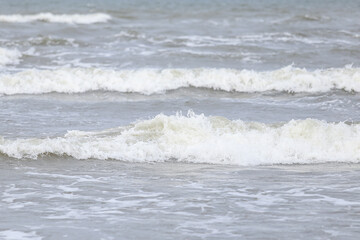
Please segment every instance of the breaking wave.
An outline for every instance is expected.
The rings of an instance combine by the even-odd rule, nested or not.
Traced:
[[[2,66],[10,64],[18,64],[22,55],[17,49],[12,49],[0,48],[0,66]]]
[[[39,14],[27,15],[16,14],[8,15],[0,15],[0,22],[22,23],[38,21],[58,23],[77,24],[85,24],[102,23],[106,22],[111,19],[110,15],[103,13],[81,14],[64,14],[42,13],[37,13]]]
[[[63,137],[39,139],[37,138],[12,140],[0,138],[0,153],[13,158],[37,158],[44,155],[51,154],[62,156],[69,156],[79,159],[114,159],[133,162],[156,162],[171,161],[201,163],[242,165],[305,164],[335,162],[360,163],[360,124],[332,123],[313,119],[299,120],[292,120],[286,123],[272,124],[265,124],[257,122],[246,122],[239,120],[232,121],[222,117],[208,117],[190,112],[185,116],[180,114],[168,116],[161,114],[151,119],[136,122],[130,125],[97,132],[70,131]]]
[[[37,94],[54,92],[65,93],[78,93],[101,90],[102,91],[131,92],[149,95],[176,89],[190,87],[203,88],[233,92],[257,92],[272,91],[299,92],[325,92],[338,89],[350,91],[360,92],[360,68],[347,67],[343,68],[333,68],[310,71],[303,69],[290,66],[278,70],[258,72],[250,70],[220,69],[212,68],[186,69],[158,69],[114,70],[95,68],[63,68],[55,70],[39,70],[33,69],[20,72],[13,74],[0,74],[0,94]]]

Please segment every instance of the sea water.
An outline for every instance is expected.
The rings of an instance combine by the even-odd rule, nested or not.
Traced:
[[[344,1],[329,0],[321,1],[249,1],[245,0],[153,1],[94,1],[20,1],[0,0],[0,239],[357,239],[360,234],[360,187],[360,95],[360,3],[354,0]]]

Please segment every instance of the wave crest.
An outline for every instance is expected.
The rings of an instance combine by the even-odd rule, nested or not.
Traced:
[[[21,59],[22,55],[17,49],[12,49],[0,48],[0,66],[2,66],[10,64],[18,64],[20,61],[20,57]]]
[[[130,125],[97,132],[69,131],[64,137],[40,139],[24,139],[8,140],[0,137],[0,152],[10,157],[19,158],[37,158],[44,154],[67,155],[79,159],[95,158],[100,159],[115,159],[134,162],[159,162],[171,160],[185,162],[241,165],[308,164],[330,162],[360,162],[360,124],[330,123],[314,119],[296,120],[280,124],[265,124],[257,122],[232,121],[222,117],[207,117],[203,115],[196,115],[190,112],[189,116],[176,115],[168,116],[161,114],[149,120],[139,121]]]
[[[278,70],[259,72],[248,70],[222,69],[203,68],[195,69],[148,69],[126,70],[111,70],[95,68],[63,68],[55,70],[37,70],[33,69],[13,74],[0,74],[0,93],[9,95],[14,94],[37,94],[53,92],[66,93],[80,93],[90,91],[113,91],[125,93],[130,92],[139,93],[148,95],[188,87],[204,88],[232,92],[256,92],[273,91],[298,92],[325,92],[338,89],[350,91],[360,92],[360,68],[344,67],[346,68],[332,68],[320,70],[308,71],[304,69],[289,66]]]
[[[39,14],[27,15],[16,14],[10,15],[0,15],[0,22],[23,23],[38,21],[50,22],[55,23],[80,24],[85,24],[102,23],[106,22],[111,19],[110,15],[103,13],[81,14],[63,14],[43,13],[37,13]]]

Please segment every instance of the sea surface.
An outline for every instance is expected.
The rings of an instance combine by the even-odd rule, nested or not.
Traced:
[[[131,0],[0,0],[0,240],[77,239],[360,239],[360,2],[356,0],[296,0],[159,0],[153,1]]]

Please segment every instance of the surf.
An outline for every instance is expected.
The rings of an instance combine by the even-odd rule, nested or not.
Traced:
[[[297,93],[301,92],[310,93],[327,92],[335,90],[341,90],[349,92],[360,92],[360,68],[347,67],[341,68],[318,69],[311,71],[302,68],[298,68],[291,66],[272,71],[263,71],[228,69],[221,68],[171,69],[123,69],[119,70],[96,68],[60,68],[52,70],[44,70],[32,69],[23,71],[16,73],[6,73],[0,74],[0,94],[8,95],[19,94],[39,94],[55,92],[60,93],[81,93],[91,91],[111,91],[125,93],[138,93],[146,95],[163,93],[167,91],[182,88],[201,88],[231,92],[258,92],[275,91],[293,93]]]
[[[20,51],[16,49],[12,49],[2,48],[0,46],[0,68],[1,66],[10,65],[15,65],[19,63],[20,63],[22,55]]]
[[[153,118],[145,120],[139,120],[131,124],[101,131],[68,131],[64,136],[56,137],[38,138],[0,139],[0,153],[8,157],[22,159],[30,158],[35,159],[49,155],[68,156],[78,159],[111,159],[132,162],[162,162],[169,161],[247,166],[285,164],[315,164],[331,162],[360,163],[360,124],[356,123],[348,124],[342,122],[334,123],[314,119],[292,120],[288,122],[272,124],[266,124],[258,122],[247,122],[240,120],[232,120],[219,116],[206,116],[202,114],[198,115],[190,111],[187,115],[178,114],[172,115],[159,114]]]

